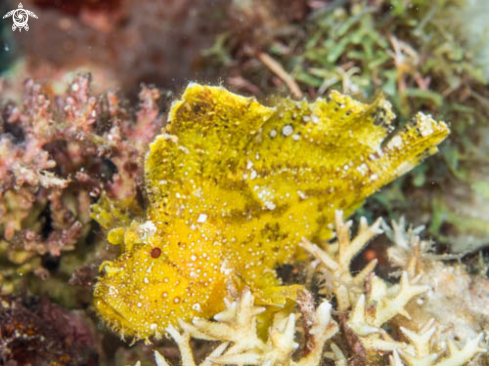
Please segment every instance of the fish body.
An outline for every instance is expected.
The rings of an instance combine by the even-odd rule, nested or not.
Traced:
[[[148,201],[147,209],[132,217],[108,202],[97,204],[93,216],[109,230],[108,241],[122,246],[119,258],[102,264],[103,272],[95,288],[95,305],[102,318],[120,334],[143,339],[162,336],[169,324],[198,317],[209,318],[222,310],[229,282],[238,287],[248,286],[262,304],[281,306],[287,297],[293,296],[294,286],[282,287],[275,270],[278,266],[296,261],[301,257],[299,245],[302,239],[325,240],[330,238],[335,210],[342,210],[349,216],[366,198],[391,181],[416,166],[421,160],[437,151],[437,146],[449,133],[447,125],[419,112],[398,134],[391,136],[393,116],[390,103],[380,96],[367,106],[335,91],[312,103],[282,99],[273,108],[262,105],[254,99],[239,96],[219,87],[190,84],[180,100],[172,105],[168,124],[150,146],[145,162],[145,184]]]

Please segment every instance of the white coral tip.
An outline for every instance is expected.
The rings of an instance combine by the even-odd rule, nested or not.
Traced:
[[[154,354],[156,366],[170,366],[165,359],[158,351],[154,351]]]

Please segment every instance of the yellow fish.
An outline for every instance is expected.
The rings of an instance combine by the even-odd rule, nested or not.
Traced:
[[[103,274],[95,287],[95,306],[106,323],[122,335],[142,339],[162,336],[169,324],[175,324],[178,318],[189,320],[195,317],[210,318],[222,309],[229,282],[240,288],[248,286],[262,304],[283,305],[287,297],[293,297],[298,286],[282,287],[275,270],[278,266],[298,260],[300,239],[323,240],[330,238],[335,209],[341,209],[348,215],[361,205],[364,199],[392,180],[414,167],[424,158],[436,152],[436,146],[450,133],[447,125],[419,112],[398,134],[389,137],[394,117],[390,104],[380,95],[371,105],[363,104],[335,91],[313,103],[282,99],[273,108],[262,105],[254,99],[242,97],[219,87],[189,84],[180,101],[173,103],[168,124],[151,145],[145,161],[145,182],[148,201],[146,210],[131,210],[132,202],[116,203],[103,199],[93,208],[93,217],[109,230],[108,241],[122,246],[119,258],[102,265]]]

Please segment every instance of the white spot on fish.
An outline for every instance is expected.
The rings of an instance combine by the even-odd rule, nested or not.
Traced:
[[[293,126],[289,124],[287,125],[285,125],[282,129],[282,134],[286,137],[292,135],[293,131]]]
[[[207,219],[208,216],[207,215],[202,213],[202,214],[199,215],[197,222],[200,223],[205,223]]]

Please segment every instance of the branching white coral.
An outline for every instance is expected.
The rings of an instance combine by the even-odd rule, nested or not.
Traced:
[[[392,356],[390,361],[392,366],[457,366],[466,364],[478,354],[487,351],[480,346],[483,334],[467,341],[464,346],[460,348],[452,341],[448,341],[448,352],[442,343],[436,341],[436,327],[434,319],[422,327],[418,333],[403,327],[399,328],[409,343],[395,351]]]
[[[434,324],[434,320],[432,320],[422,327],[419,332],[415,332],[404,327],[399,327],[402,333],[413,347],[400,350],[400,352],[405,360],[407,360],[409,365],[413,364],[426,365],[430,365],[440,356],[432,350],[431,341],[437,329]]]
[[[324,248],[319,247],[303,239],[302,246],[320,261],[326,286],[324,286],[325,291],[334,294],[338,303],[338,311],[345,311],[350,309],[364,291],[364,283],[366,279],[376,266],[377,262],[376,260],[371,261],[364,269],[354,276],[350,272],[350,264],[352,260],[368,243],[375,236],[382,233],[380,226],[383,220],[379,218],[373,225],[368,226],[366,219],[362,216],[357,236],[352,239],[350,232],[352,221],[343,222],[343,211],[336,211],[335,216],[335,222],[337,241]]]
[[[390,358],[391,365],[420,365],[432,366],[463,365],[483,350],[479,346],[480,336],[469,340],[464,347],[458,349],[450,340],[449,355],[443,347],[444,339],[434,335],[436,329],[433,321],[429,323],[417,333],[399,325],[399,321],[393,322],[394,318],[398,319],[397,315],[402,315],[412,326],[420,323],[412,320],[406,308],[417,296],[430,290],[431,286],[421,282],[424,272],[425,258],[433,258],[427,254],[431,246],[430,242],[420,240],[418,235],[422,228],[407,229],[403,220],[393,225],[393,229],[384,224],[389,238],[396,242],[395,248],[397,254],[395,262],[403,263],[400,283],[390,286],[383,280],[371,273],[376,262],[371,263],[355,277],[351,275],[349,267],[352,259],[368,242],[372,237],[381,232],[379,228],[381,221],[377,220],[372,226],[368,226],[365,219],[362,219],[357,237],[352,239],[350,235],[351,222],[344,223],[340,212],[336,215],[337,243],[321,248],[308,242],[303,243],[304,248],[311,252],[319,262],[319,266],[326,280],[322,285],[331,287],[327,290],[335,295],[338,301],[338,309],[343,311],[345,324],[354,336],[350,335],[349,348],[358,350],[358,341],[361,345],[362,361],[366,362],[375,357],[376,352],[393,352]],[[331,345],[331,352],[324,354],[328,358],[334,360],[336,365],[345,365],[347,361],[343,351],[336,345]],[[394,339],[391,332],[386,331],[386,324],[392,329],[398,326],[408,343]],[[351,313],[347,313],[350,306],[354,308]]]
[[[429,253],[432,248],[433,243],[430,241],[421,240],[419,234],[424,230],[424,226],[421,226],[414,228],[410,226],[406,227],[405,217],[401,217],[399,221],[392,221],[391,226],[384,222],[382,224],[382,228],[387,236],[392,242],[394,246],[390,248],[388,252],[390,262],[408,272],[409,276],[413,278],[423,273],[423,258],[427,258],[431,255]]]
[[[382,223],[382,228],[388,238],[397,246],[407,250],[411,249],[414,242],[419,239],[419,235],[425,228],[424,226],[412,227],[413,226],[406,227],[406,221],[404,215],[397,221],[393,220],[390,227],[384,220]],[[426,248],[430,247],[429,242],[425,242]]]
[[[413,298],[429,289],[427,286],[420,286],[412,284],[408,279],[407,273],[403,273],[400,284],[388,288],[385,282],[374,275],[370,280],[370,290],[366,296],[362,295],[358,300],[353,311],[350,315],[347,324],[360,339],[361,342],[366,349],[388,351],[397,349],[401,343],[393,341],[381,327],[395,316],[399,314],[409,318],[409,316],[404,308]]]
[[[215,316],[215,322],[202,319],[194,319],[193,324],[180,323],[181,333],[174,327],[168,327],[168,332],[177,344],[181,353],[182,366],[196,366],[189,342],[190,338],[222,342],[203,362],[200,366],[215,365],[311,366],[315,366],[320,364],[323,349],[327,341],[333,337],[338,330],[338,325],[331,319],[331,305],[326,301],[322,303],[310,317],[313,321],[308,331],[312,338],[308,341],[314,346],[307,355],[296,361],[291,358],[300,345],[295,342],[296,328],[296,315],[292,313],[286,316],[276,315],[273,326],[269,329],[267,342],[263,341],[258,335],[256,326],[257,316],[265,309],[253,306],[254,298],[247,289],[237,302],[226,302],[226,309]],[[160,354],[155,353],[157,366],[168,366],[169,364]]]
[[[331,350],[330,352],[326,352],[323,354],[325,358],[331,359],[335,362],[335,366],[346,366],[348,365],[348,361],[346,357],[340,347],[339,347],[334,343],[332,342],[330,346]]]
[[[385,232],[393,242],[393,246],[389,248],[388,253],[389,261],[402,270],[408,272],[410,277],[415,276],[420,277],[419,283],[430,286],[430,290],[419,304],[410,304],[407,309],[415,321],[415,329],[419,327],[434,317],[440,330],[437,338],[439,342],[448,342],[453,339],[467,340],[476,338],[483,331],[489,329],[489,309],[487,303],[489,296],[489,281],[486,276],[468,273],[463,263],[455,262],[447,263],[443,260],[455,258],[449,254],[435,255],[431,250],[432,242],[420,239],[419,235],[422,228],[415,229],[407,228],[402,219],[398,222],[392,222],[392,228],[384,224]],[[406,325],[412,329],[413,324]]]
[[[237,303],[226,300],[226,309],[222,312],[217,314],[214,318],[217,322],[213,322],[203,319],[195,318],[192,325],[182,322],[180,324],[183,330],[195,338],[212,341],[223,341],[230,342],[232,345],[229,351],[233,354],[238,354],[248,350],[259,350],[264,348],[264,342],[258,337],[257,330],[257,315],[265,311],[265,307],[254,307],[254,299],[250,291],[246,290]]]

